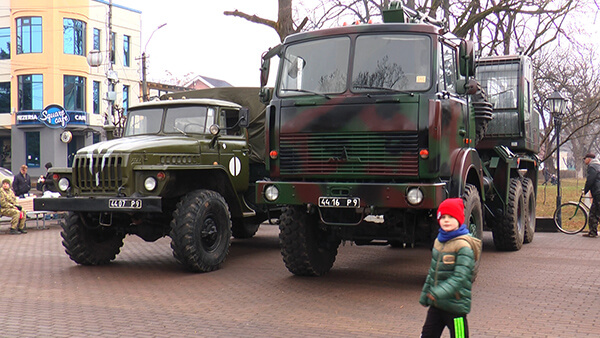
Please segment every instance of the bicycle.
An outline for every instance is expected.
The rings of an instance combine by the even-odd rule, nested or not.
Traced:
[[[561,204],[560,207],[555,210],[553,219],[558,230],[566,234],[576,234],[582,231],[587,226],[589,212],[589,208],[582,200],[587,197],[582,193],[578,202],[571,201]]]

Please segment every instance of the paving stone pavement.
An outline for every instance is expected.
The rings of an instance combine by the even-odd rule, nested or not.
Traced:
[[[7,235],[5,225],[0,230],[0,264],[2,283],[0,290],[0,337],[366,337],[418,337],[427,309],[418,304],[418,297],[428,268],[430,253],[428,248],[395,249],[385,246],[342,246],[331,273],[319,278],[302,278],[291,275],[284,266],[278,248],[277,227],[263,225],[257,235],[250,240],[234,240],[227,260],[222,269],[211,273],[193,274],[183,271],[172,256],[168,237],[153,243],[147,243],[135,236],[127,236],[122,252],[112,264],[99,267],[78,266],[67,257],[61,244],[60,227],[50,220],[50,228],[45,230],[30,229],[25,235]],[[600,240],[554,233],[537,233],[533,242],[517,252],[495,252],[490,233],[486,232],[480,272],[474,287],[473,311],[468,317],[472,337],[600,337],[600,303],[599,288]],[[30,228],[36,224],[28,221]]]

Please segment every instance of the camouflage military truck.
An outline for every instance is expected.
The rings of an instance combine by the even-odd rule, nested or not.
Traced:
[[[174,94],[167,100],[142,103],[129,109],[123,137],[99,143],[80,149],[75,156],[72,168],[52,168],[53,179],[61,198],[35,198],[34,210],[69,211],[61,234],[66,252],[74,262],[85,265],[102,265],[114,260],[123,244],[124,237],[129,234],[137,235],[147,241],[154,241],[164,236],[170,236],[173,253],[176,259],[191,271],[210,271],[218,268],[227,256],[232,234],[238,238],[251,238],[268,215],[267,209],[254,203],[255,180],[264,178],[264,105],[258,101],[259,88],[224,88]],[[189,99],[171,99],[185,96]]]
[[[266,110],[267,150],[266,166],[272,179],[257,182],[257,202],[285,205],[280,218],[280,243],[284,262],[289,271],[297,275],[322,275],[332,268],[341,241],[351,241],[358,245],[375,244],[399,247],[413,246],[416,242],[431,242],[437,233],[436,210],[443,199],[461,196],[464,200],[467,227],[475,237],[481,238],[485,224],[491,228],[496,246],[499,250],[517,250],[532,239],[535,225],[535,195],[537,176],[537,117],[531,106],[531,71],[525,57],[484,59],[477,63],[477,71],[483,78],[483,88],[474,78],[476,66],[472,43],[448,34],[437,21],[398,7],[384,13],[385,24],[353,25],[291,35],[281,44],[264,53],[261,80],[264,86],[268,77],[270,59],[279,55],[280,61],[275,88],[261,90],[262,101],[270,103]],[[510,91],[514,96],[510,104],[499,104],[499,98]],[[486,100],[485,89],[492,94],[491,101]]]

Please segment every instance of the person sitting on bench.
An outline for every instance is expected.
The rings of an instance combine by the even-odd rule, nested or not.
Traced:
[[[16,197],[11,187],[11,183],[9,179],[4,179],[2,182],[2,187],[0,190],[0,215],[5,216],[11,217],[11,223],[10,234],[16,234],[27,233],[25,226],[26,217],[25,216],[25,212],[23,211],[21,206],[16,204]]]

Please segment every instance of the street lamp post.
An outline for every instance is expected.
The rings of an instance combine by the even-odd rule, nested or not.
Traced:
[[[563,111],[566,105],[567,100],[558,91],[554,91],[548,99],[549,107],[551,113],[554,119],[556,141],[557,143],[556,153],[557,159],[557,186],[556,209],[558,212],[558,217],[559,224],[561,221],[560,209],[561,201],[561,191],[560,168],[560,132],[562,120]]]
[[[142,54],[142,87],[143,93],[142,97],[144,102],[148,101],[148,92],[146,76],[146,57],[147,59],[146,52],[146,48],[152,37],[155,32],[160,29],[164,27],[168,23],[164,23],[160,25],[151,33],[151,34],[146,43]]]

